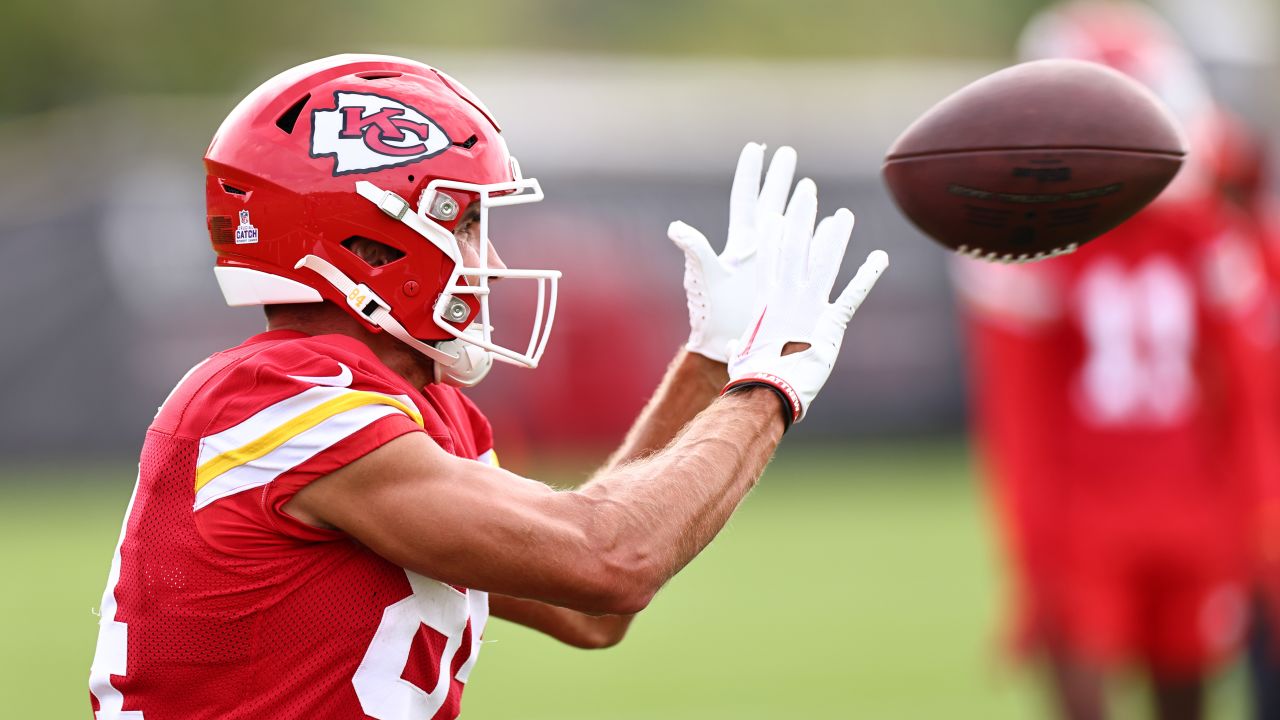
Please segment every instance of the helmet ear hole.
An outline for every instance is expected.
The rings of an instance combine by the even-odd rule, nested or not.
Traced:
[[[382,242],[361,236],[353,236],[341,242],[342,246],[369,266],[375,268],[388,265],[404,257],[406,253]]]

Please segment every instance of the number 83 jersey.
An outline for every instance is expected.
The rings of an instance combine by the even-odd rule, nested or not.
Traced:
[[[969,315],[977,426],[995,465],[1040,487],[1091,487],[1105,506],[1121,507],[1109,492],[1118,487],[1147,491],[1165,501],[1193,492],[1185,507],[1203,512],[1206,502],[1223,502],[1229,481],[1238,489],[1242,478],[1276,462],[1266,440],[1275,432],[1274,374],[1277,348],[1274,321],[1274,281],[1267,273],[1261,241],[1250,224],[1223,200],[1208,196],[1161,200],[1074,255],[1028,266],[957,265],[957,285]],[[1044,505],[1060,513],[1061,502]]]
[[[476,408],[454,388],[433,385],[420,392],[387,368],[361,343],[351,338],[272,331],[211,357],[187,374],[160,409],[145,438],[139,470],[101,604],[100,632],[90,676],[91,701],[97,720],[356,718],[423,720],[457,717],[462,689],[475,661],[488,612],[487,594],[422,577],[386,561],[340,531],[313,527],[294,518],[282,509],[299,489],[407,432],[426,432],[449,453],[482,461],[492,460],[491,428]]]

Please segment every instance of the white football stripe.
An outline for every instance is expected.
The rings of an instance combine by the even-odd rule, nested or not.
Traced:
[[[222,454],[242,447],[290,421],[309,410],[331,400],[356,391],[347,388],[329,387],[312,387],[265,408],[237,425],[202,439],[197,463],[197,467]],[[407,395],[386,395],[412,408],[414,404]]]
[[[362,406],[336,414],[323,422],[291,438],[287,442],[261,457],[228,470],[209,482],[197,492],[194,505],[195,511],[221,498],[266,484],[383,417],[399,413],[398,409],[386,405],[374,404]]]

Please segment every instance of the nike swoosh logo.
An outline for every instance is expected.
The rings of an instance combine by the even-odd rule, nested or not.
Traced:
[[[353,374],[349,367],[339,361],[341,371],[338,375],[325,377],[321,376],[297,376],[289,375],[290,378],[303,382],[317,385],[333,387],[349,387],[353,380]]]

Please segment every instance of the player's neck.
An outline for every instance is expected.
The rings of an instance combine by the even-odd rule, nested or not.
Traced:
[[[416,388],[422,388],[433,380],[434,368],[431,360],[387,334],[374,332],[339,308],[327,302],[292,305],[274,305],[267,308],[267,330],[292,330],[310,335],[339,334],[354,338],[368,346],[378,359]]]

